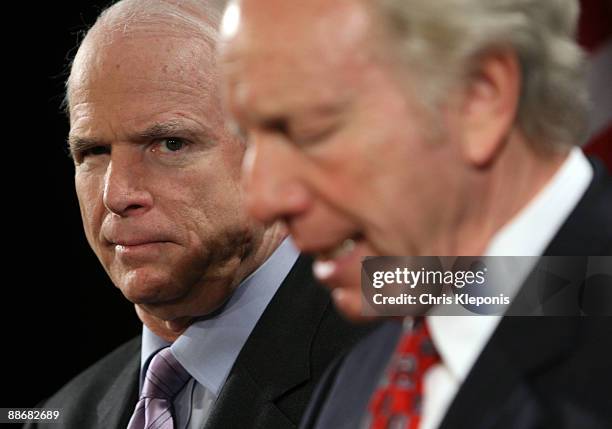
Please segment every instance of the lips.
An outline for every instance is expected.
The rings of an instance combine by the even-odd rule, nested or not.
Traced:
[[[112,246],[133,247],[151,244],[167,242],[166,240],[160,240],[152,238],[134,238],[130,239],[124,239],[108,240],[109,244],[114,245]]]
[[[157,261],[165,255],[169,250],[166,246],[170,242],[154,240],[151,238],[138,238],[134,239],[126,240],[123,239],[111,244],[111,247],[115,256],[124,263],[129,264],[139,264],[148,261],[148,262]]]
[[[168,235],[162,234],[158,232],[130,230],[126,232],[114,230],[102,235],[103,242],[117,250],[135,249],[148,246],[173,242]]]

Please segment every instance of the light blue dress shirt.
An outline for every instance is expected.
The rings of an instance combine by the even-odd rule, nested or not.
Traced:
[[[247,339],[272,298],[297,260],[299,253],[288,237],[262,265],[242,282],[234,292],[221,312],[213,317],[195,322],[170,346],[177,359],[189,373],[193,377],[179,393],[174,401],[177,429],[202,428],[208,417],[231,369]],[[170,344],[156,335],[143,325],[141,358],[140,388],[149,363],[156,352]]]

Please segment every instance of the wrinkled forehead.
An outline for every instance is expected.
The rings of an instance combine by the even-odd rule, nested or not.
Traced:
[[[127,34],[117,34],[111,37],[102,30],[90,32],[81,45],[75,57],[68,82],[67,94],[69,102],[103,85],[107,91],[135,91],[141,85],[157,82],[162,86],[166,83],[173,83],[180,86],[212,91],[218,80],[218,72],[214,58],[214,47],[200,38],[162,29],[151,29],[131,32]]]

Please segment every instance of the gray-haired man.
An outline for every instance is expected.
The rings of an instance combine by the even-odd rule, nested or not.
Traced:
[[[578,147],[585,129],[586,99],[582,76],[582,54],[572,39],[579,8],[574,0],[353,0],[293,2],[282,0],[246,0],[230,5],[225,16],[223,54],[228,109],[236,125],[249,137],[244,169],[249,211],[261,221],[284,220],[299,249],[315,256],[314,274],[332,288],[337,307],[355,318],[361,315],[360,261],[367,255],[455,256],[504,255],[610,255],[612,251],[612,183],[602,167],[588,162]],[[304,427],[330,428],[381,427],[420,428],[545,428],[609,427],[612,423],[609,387],[612,323],[597,318],[429,317],[414,328],[408,319],[404,336],[400,321],[390,322],[358,345],[327,377],[313,403]],[[438,359],[420,356],[419,342],[431,335]]]

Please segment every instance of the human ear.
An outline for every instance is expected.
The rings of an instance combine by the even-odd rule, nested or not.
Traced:
[[[461,116],[463,121],[461,145],[462,154],[468,163],[476,167],[482,167],[491,163],[503,147],[513,128],[516,116],[520,94],[521,79],[519,63],[515,53],[508,49],[489,52],[480,56],[476,61],[472,72],[468,77],[461,105]]]

